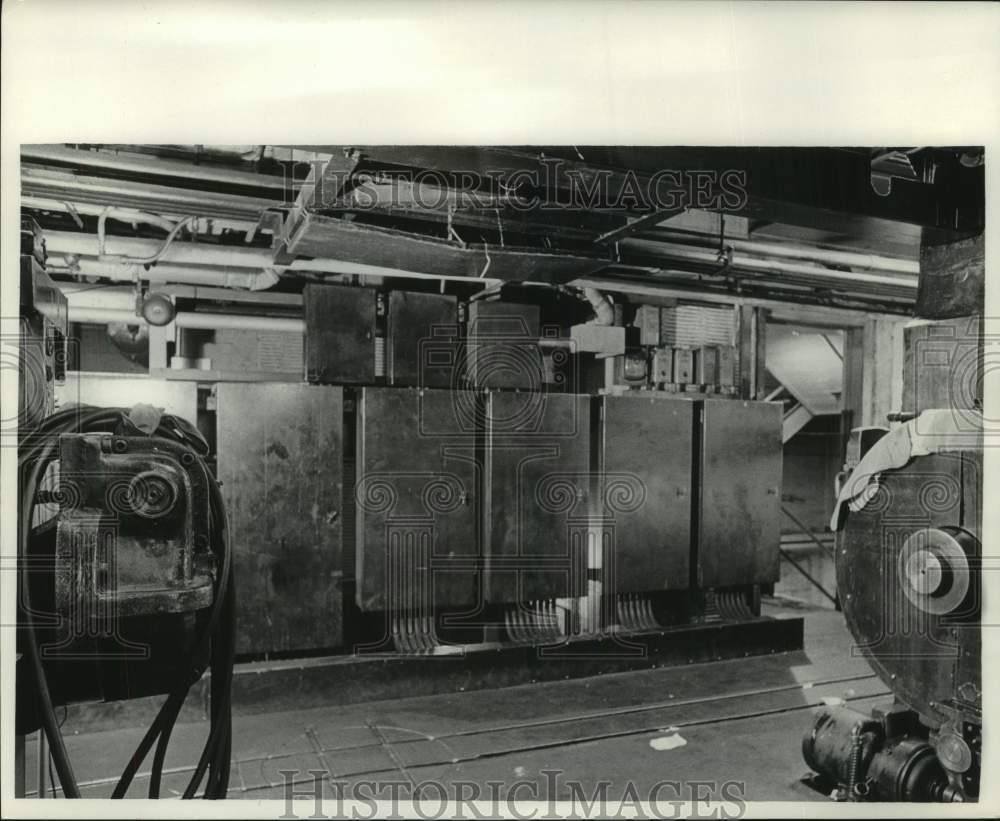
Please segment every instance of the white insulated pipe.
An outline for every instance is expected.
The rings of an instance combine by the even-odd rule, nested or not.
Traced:
[[[914,276],[919,274],[919,261],[889,257],[853,251],[825,249],[800,244],[737,239],[725,237],[722,244],[739,252],[764,257],[779,258],[847,266],[875,272],[894,273]],[[692,237],[689,241],[682,241],[679,237],[672,240],[649,237],[648,241],[655,241],[669,248],[688,248],[694,250],[705,250],[706,245],[718,243],[718,239],[704,234],[697,243]],[[638,236],[631,239],[640,240],[646,239]]]
[[[207,243],[175,242],[168,247],[159,261],[148,269],[139,265],[138,275],[142,280],[175,282],[185,284],[220,284],[219,275],[214,273],[214,279],[181,279],[194,269],[168,268],[169,263],[193,265],[202,273],[214,268],[238,269],[230,275],[251,276],[269,271],[285,271],[356,275],[366,277],[389,277],[474,282],[480,285],[498,283],[500,279],[433,274],[326,258],[298,259],[285,266],[276,265],[267,249],[216,246]],[[82,271],[85,257],[98,257],[98,244],[96,234],[52,231],[45,234],[47,251],[53,255],[78,257]],[[122,268],[120,257],[144,257],[156,252],[162,247],[163,241],[109,236],[105,242],[106,257],[97,261]]]
[[[66,257],[50,257],[48,263],[50,271],[63,268],[83,276],[104,278],[122,282],[134,282],[140,280],[155,283],[169,283],[211,286],[247,290],[261,290],[275,284],[278,279],[276,273],[249,269],[224,267],[211,268],[158,263],[147,270],[140,265],[81,257],[74,260],[72,265]]]
[[[240,329],[305,334],[305,320],[298,318],[192,312],[177,313],[173,321],[176,327],[183,328],[215,330],[216,329]]]
[[[229,329],[251,330],[305,334],[305,321],[297,318],[191,312],[180,312],[174,317],[172,324],[179,328],[206,329],[210,330]],[[127,309],[78,306],[68,305],[68,318],[70,322],[101,324],[121,323],[131,325],[147,324],[144,318]]]
[[[175,242],[167,248],[157,265],[166,262],[206,266],[239,267],[258,271],[265,268],[274,266],[270,252],[265,249],[243,248],[232,248],[205,243]],[[51,254],[99,257],[98,240],[96,234],[51,231],[45,233],[46,250]],[[163,246],[163,240],[108,236],[105,240],[105,257],[143,258],[159,251]]]
[[[845,272],[812,265],[798,264],[734,254],[730,267],[766,273],[786,274],[817,279],[838,280],[846,283],[894,286],[903,289],[917,289],[917,276],[904,274]],[[639,239],[621,240],[621,247],[669,259],[682,259],[710,265],[720,265],[717,251]]]
[[[614,308],[609,299],[598,290],[594,288],[584,288],[583,291],[584,296],[593,308],[595,313],[593,324],[601,326],[609,326],[614,324]]]
[[[896,273],[917,276],[920,272],[919,261],[893,258],[857,252],[823,249],[791,244],[725,239],[724,244],[730,246],[736,251],[767,257],[776,257],[818,262],[854,267],[876,272]]]
[[[107,207],[102,205],[90,203],[63,201],[43,197],[25,196],[21,198],[21,206],[40,210],[82,214],[100,217],[103,213],[110,219],[131,224],[144,224],[156,226],[168,231],[173,229],[176,222],[162,215],[153,214],[135,209],[119,207]]]

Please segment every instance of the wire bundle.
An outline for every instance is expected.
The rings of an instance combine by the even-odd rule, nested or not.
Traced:
[[[178,665],[179,674],[159,711],[127,765],[111,797],[123,798],[154,743],[156,747],[149,785],[149,798],[158,798],[164,762],[171,733],[191,686],[211,667],[209,736],[183,797],[193,799],[208,775],[201,797],[213,800],[227,797],[231,754],[231,688],[235,650],[235,602],[234,577],[223,498],[203,459],[211,452],[207,442],[189,421],[164,413],[151,437],[183,445],[197,454],[196,465],[204,472],[210,492],[211,545],[219,561],[212,606],[199,617],[199,633],[188,659]],[[19,534],[24,610],[25,654],[35,681],[40,717],[64,796],[71,798],[81,797],[53,706],[32,618],[27,557],[33,509],[40,502],[39,485],[49,464],[58,458],[59,435],[79,433],[123,432],[127,435],[141,435],[129,419],[129,409],[76,406],[49,416],[23,441],[18,453],[21,483]]]

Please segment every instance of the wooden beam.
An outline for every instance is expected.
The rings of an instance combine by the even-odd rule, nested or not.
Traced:
[[[735,306],[734,319],[736,324],[737,358],[737,367],[739,375],[739,390],[742,398],[751,400],[762,399],[766,394],[765,378],[766,368],[766,327],[767,311],[763,308],[745,305]]]

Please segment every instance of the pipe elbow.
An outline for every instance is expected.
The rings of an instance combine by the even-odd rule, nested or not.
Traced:
[[[595,316],[592,321],[594,325],[609,326],[614,324],[614,310],[613,305],[608,297],[604,296],[600,291],[594,288],[584,288],[583,293],[585,297],[594,309]]]

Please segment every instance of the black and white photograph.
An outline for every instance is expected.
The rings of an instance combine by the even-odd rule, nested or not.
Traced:
[[[995,712],[997,642],[996,459],[996,357],[997,138],[1000,132],[1000,7],[990,4],[738,3],[339,4],[27,2],[4,5],[2,356],[3,817],[519,818],[986,817],[997,813],[988,713]]]

